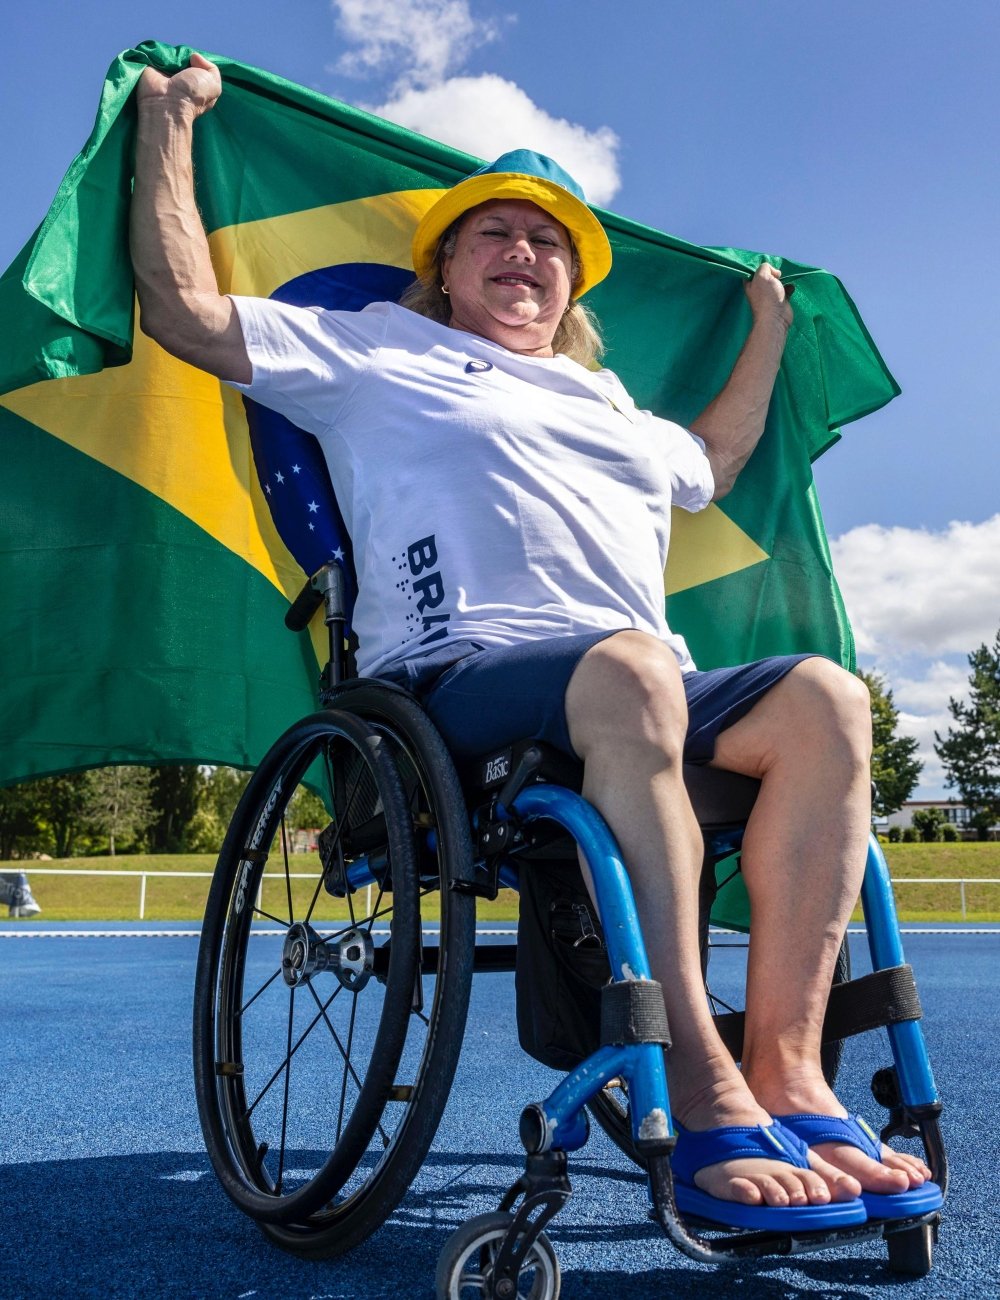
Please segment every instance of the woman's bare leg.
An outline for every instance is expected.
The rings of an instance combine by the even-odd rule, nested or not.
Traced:
[[[701,1130],[727,1125],[753,1125],[769,1122],[769,1114],[754,1097],[714,1029],[705,994],[699,957],[698,884],[702,860],[702,839],[683,784],[682,751],[687,722],[686,702],[677,661],[668,647],[642,632],[619,632],[591,649],[580,661],[567,689],[566,709],[571,739],[585,766],[584,794],[602,813],[618,839],[632,881],[654,976],[662,983],[673,1041],[667,1064],[674,1116],[687,1128]],[[764,1159],[722,1162],[699,1173],[697,1183],[710,1194],[748,1204],[788,1205],[851,1199],[859,1193],[857,1181],[818,1160],[815,1172]]]
[[[747,715],[718,736],[713,764],[761,779],[762,785],[743,844],[743,873],[751,900],[752,922],[748,968],[743,1074],[755,1098],[773,1114],[811,1113],[844,1117],[846,1113],[824,1080],[820,1059],[821,1030],[836,958],[860,890],[870,826],[870,704],[864,683],[825,659],[812,658],[796,666],[762,698]],[[881,1166],[855,1148],[827,1143],[816,1150],[830,1162],[853,1174],[868,1192],[899,1192],[930,1177],[926,1165],[913,1157],[888,1150]]]

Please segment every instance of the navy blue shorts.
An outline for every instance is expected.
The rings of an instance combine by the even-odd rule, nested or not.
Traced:
[[[500,648],[485,648],[473,642],[457,642],[401,666],[385,676],[417,694],[457,760],[477,757],[521,739],[542,739],[576,758],[568,733],[564,704],[567,685],[582,656],[593,646],[615,632],[603,631],[537,640]],[[717,735],[749,712],[758,699],[800,662],[812,656],[800,654],[767,658],[747,665],[689,673],[683,676],[690,718],[684,760],[704,764],[712,759]]]

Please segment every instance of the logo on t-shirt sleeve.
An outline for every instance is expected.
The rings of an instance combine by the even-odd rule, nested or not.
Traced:
[[[410,544],[405,550],[405,566],[411,576],[396,585],[403,591],[409,586],[408,598],[414,602],[414,607],[406,616],[408,637],[404,638],[404,643],[418,631],[426,634],[419,637],[418,644],[425,645],[447,637],[450,612],[438,612],[446,599],[447,592],[440,568],[435,535],[429,535]],[[395,557],[398,567],[402,569],[404,564],[399,557]]]

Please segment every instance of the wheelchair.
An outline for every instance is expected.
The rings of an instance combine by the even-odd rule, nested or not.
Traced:
[[[382,1225],[405,1196],[435,1137],[459,1058],[474,971],[513,971],[517,945],[476,946],[476,901],[518,884],[569,836],[569,856],[581,850],[592,875],[597,907],[593,934],[606,952],[609,976],[594,996],[600,1027],[594,1049],[541,1101],[526,1104],[519,1123],[526,1168],[496,1209],[459,1227],[443,1247],[436,1280],[438,1297],[558,1297],[560,1265],[544,1228],[569,1199],[568,1156],[588,1141],[589,1114],[648,1175],[650,1215],[684,1256],[721,1264],[769,1254],[797,1254],[884,1237],[890,1271],[921,1276],[931,1269],[940,1213],[810,1232],[729,1231],[682,1218],[670,1170],[674,1142],[664,1063],[669,1036],[660,988],[652,980],[627,873],[608,826],[578,792],[579,765],[537,743],[518,744],[459,773],[430,719],[408,691],[346,675],[343,570],[332,562],[320,569],[288,612],[288,626],[303,629],[322,602],[331,643],[318,712],[295,724],[274,744],[250,779],[224,841],[208,900],[196,975],[193,1047],[198,1106],[208,1154],[225,1193],[277,1246],[310,1260],[342,1255]],[[946,1190],[947,1166],[937,1095],[919,1023],[920,1005],[902,949],[885,859],[872,836],[862,895],[873,973],[851,981],[844,944],[824,1027],[824,1068],[832,1082],[845,1037],[885,1025],[893,1059],[871,1081],[875,1099],[888,1111],[881,1138],[920,1138],[934,1180]],[[690,771],[689,789],[706,841],[706,912],[718,877],[732,870],[757,783],[700,767]],[[307,873],[295,868],[294,839],[319,820],[318,867]],[[738,1060],[743,1021],[738,1009],[718,1007],[717,1025]]]

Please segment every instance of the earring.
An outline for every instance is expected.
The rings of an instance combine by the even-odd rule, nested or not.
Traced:
[[[441,288],[441,292],[445,295],[449,295],[450,291],[447,286],[442,284]]]

